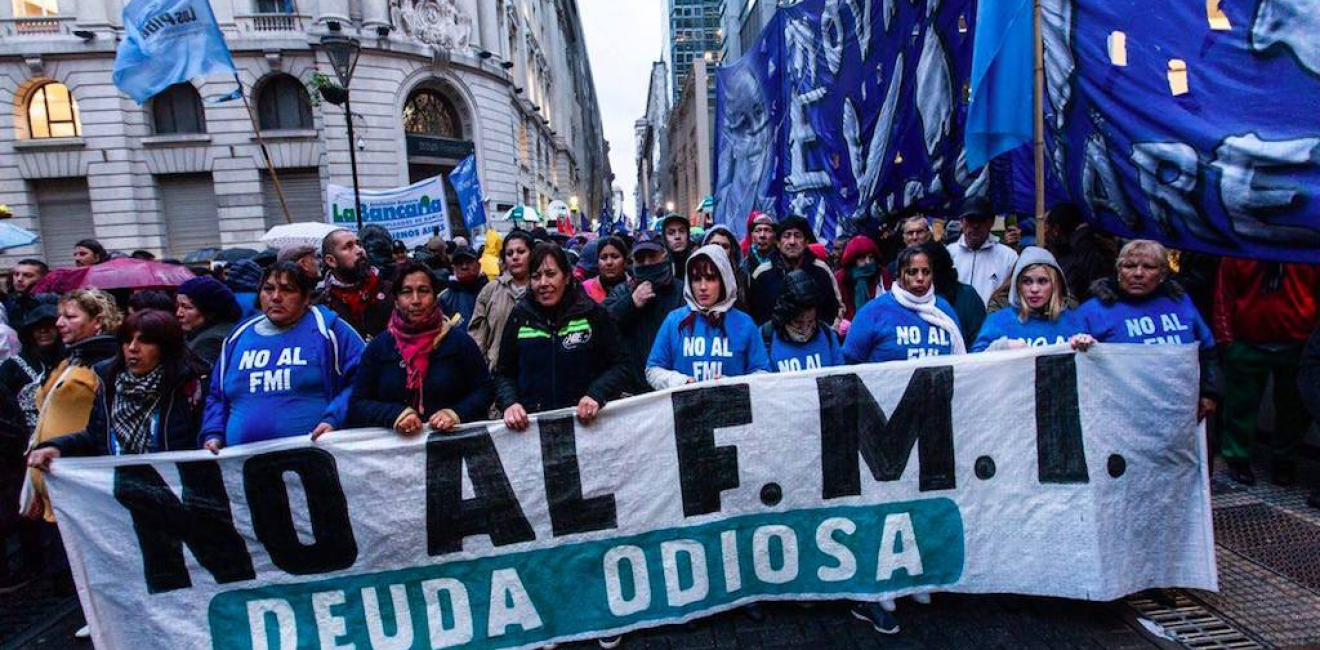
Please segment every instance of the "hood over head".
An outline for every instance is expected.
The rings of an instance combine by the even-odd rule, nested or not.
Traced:
[[[1019,302],[1018,285],[1020,276],[1029,266],[1044,264],[1054,268],[1057,273],[1060,285],[1055,291],[1062,291],[1064,296],[1068,296],[1068,289],[1064,273],[1053,254],[1043,248],[1032,246],[1024,248],[1017,262],[1014,267],[1009,287],[1009,304],[1016,308],[1021,306]]]
[[[849,240],[845,248],[841,258],[841,264],[844,269],[851,269],[861,257],[868,255],[874,255],[879,261],[880,251],[876,244],[872,241],[870,237],[863,235],[858,235]]]
[[[695,262],[703,257],[709,259],[719,271],[723,287],[724,298],[710,309],[704,309],[699,306],[692,291],[690,282],[684,282],[684,297],[687,304],[693,311],[703,313],[725,313],[732,309],[737,300],[737,283],[731,262],[723,248],[717,245],[704,245],[690,256],[686,264],[686,277],[691,279],[691,271]]]
[[[701,241],[702,245],[707,245],[711,243],[711,237],[717,233],[721,233],[734,243],[733,250],[733,254],[734,258],[729,261],[735,266],[740,264],[742,254],[737,237],[733,230],[726,225],[722,224],[716,224],[706,231]]]

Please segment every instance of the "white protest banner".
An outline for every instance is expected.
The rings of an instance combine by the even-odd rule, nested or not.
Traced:
[[[215,458],[203,452],[56,461],[49,484],[83,605],[99,647],[240,650],[311,648],[527,648],[687,620],[756,600],[867,599],[931,590],[974,593],[1003,592],[1107,600],[1152,587],[1217,588],[1205,447],[1196,427],[1197,363],[1193,347],[1102,345],[1083,355],[1059,347],[721,380],[611,403],[593,426],[578,425],[569,411],[541,414],[523,434],[489,422],[465,428],[463,434],[405,438],[384,430],[335,432],[313,447],[303,437],[228,449]]]
[[[410,247],[424,244],[439,229],[439,235],[447,241],[450,237],[446,192],[440,177],[435,176],[404,187],[385,190],[361,190],[363,225],[380,225],[387,229],[394,239],[402,241]],[[357,222],[354,207],[354,192],[352,188],[328,183],[326,194],[327,222],[356,231]]]

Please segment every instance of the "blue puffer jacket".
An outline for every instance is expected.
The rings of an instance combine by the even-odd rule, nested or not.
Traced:
[[[622,346],[616,326],[604,309],[589,298],[576,282],[568,288],[559,308],[550,313],[536,303],[530,291],[515,307],[504,329],[495,377],[497,406],[503,410],[516,403],[531,413],[575,406],[583,396],[590,396],[602,406],[621,394],[629,375],[628,356]]]

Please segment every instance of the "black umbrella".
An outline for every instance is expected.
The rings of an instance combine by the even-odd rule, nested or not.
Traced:
[[[255,257],[259,252],[249,248],[233,248],[221,251],[215,259],[219,261],[230,263],[244,259],[249,259]]]
[[[187,253],[183,259],[184,265],[203,264],[207,264],[216,258],[221,253],[221,249],[214,247],[207,247]]]

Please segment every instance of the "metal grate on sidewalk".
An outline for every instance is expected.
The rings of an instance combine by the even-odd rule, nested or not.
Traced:
[[[1268,568],[1315,592],[1320,593],[1320,533],[1320,527],[1268,504],[1258,503],[1215,509],[1214,522],[1218,544]]]
[[[1252,650],[1266,647],[1248,636],[1181,591],[1167,590],[1163,592],[1175,601],[1171,606],[1140,595],[1130,597],[1125,601],[1139,616],[1154,622],[1175,638],[1176,642],[1188,648],[1199,650]]]

